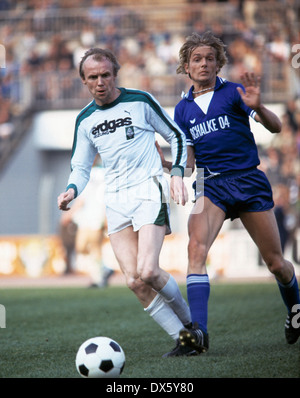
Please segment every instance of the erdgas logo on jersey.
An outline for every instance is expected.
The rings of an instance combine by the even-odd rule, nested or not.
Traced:
[[[105,120],[104,122],[99,124],[93,128],[91,132],[95,139],[96,138],[107,134],[114,133],[118,127],[128,126],[132,125],[132,119],[131,117],[127,117],[125,118],[120,118],[115,120],[111,120],[109,121]]]

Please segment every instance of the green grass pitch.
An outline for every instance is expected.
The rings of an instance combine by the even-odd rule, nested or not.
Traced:
[[[0,378],[80,378],[75,367],[75,356],[80,345],[88,338],[101,335],[113,338],[123,347],[126,355],[126,366],[120,378],[300,378],[300,341],[291,347],[285,342],[284,325],[286,314],[276,283],[242,284],[225,284],[212,282],[209,306],[209,322],[210,348],[207,353],[196,357],[162,358],[162,354],[173,348],[174,343],[165,333],[144,311],[132,292],[126,287],[109,287],[105,289],[71,288],[18,288],[0,289],[0,303],[6,307],[6,328],[0,329]],[[185,287],[181,286],[185,297]]]

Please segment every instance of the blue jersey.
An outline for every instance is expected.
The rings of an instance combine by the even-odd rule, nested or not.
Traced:
[[[192,145],[195,151],[196,167],[204,169],[205,175],[209,174],[209,170],[213,173],[221,173],[247,169],[255,167],[260,163],[256,144],[252,133],[250,129],[249,116],[254,118],[255,112],[245,105],[240,95],[237,90],[238,84],[227,81],[221,78],[217,77],[216,84],[214,92],[210,92],[194,99],[192,92],[194,90],[193,86],[175,108],[175,120],[181,129],[186,135],[187,141],[187,145]]]

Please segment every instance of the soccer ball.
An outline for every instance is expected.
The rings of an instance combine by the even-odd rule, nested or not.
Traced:
[[[87,378],[116,378],[120,376],[125,366],[125,355],[121,346],[115,341],[107,337],[95,337],[87,340],[79,347],[75,361],[77,370],[82,377]]]

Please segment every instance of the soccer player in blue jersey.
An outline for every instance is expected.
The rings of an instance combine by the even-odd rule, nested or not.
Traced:
[[[224,220],[228,218],[232,220],[238,217],[256,244],[271,273],[275,276],[288,313],[285,326],[285,333],[288,344],[295,344],[300,334],[300,330],[292,319],[299,306],[299,290],[293,265],[283,257],[278,230],[273,211],[273,203],[271,187],[264,173],[258,169],[259,161],[257,149],[249,124],[249,116],[261,123],[272,133],[280,133],[281,123],[277,116],[265,107],[260,101],[260,79],[251,73],[245,73],[242,78],[243,86],[225,80],[217,76],[227,60],[224,43],[209,32],[202,35],[195,33],[188,37],[180,50],[177,73],[187,74],[193,83],[188,93],[175,107],[175,120],[186,135],[188,150],[187,168],[194,169],[196,163],[198,176],[194,184],[196,201],[188,222],[189,241],[188,252],[187,295],[194,325],[192,330],[183,329],[180,334],[181,344],[192,347],[200,353],[207,351],[209,344],[207,325],[208,302],[210,293],[210,284],[206,267],[207,255],[223,224]]]
[[[128,287],[134,292],[147,313],[177,342],[175,348],[164,356],[195,355],[195,350],[189,347],[184,347],[179,344],[179,333],[183,326],[191,325],[190,310],[180,291],[177,283],[173,277],[159,266],[159,256],[165,235],[170,233],[169,219],[168,184],[164,177],[161,161],[155,145],[155,132],[161,134],[171,146],[173,160],[170,185],[171,197],[178,204],[184,205],[187,199],[186,191],[183,181],[183,174],[187,159],[185,136],[178,126],[150,94],[142,91],[123,88],[116,85],[118,71],[120,67],[116,58],[109,50],[96,48],[88,51],[81,60],[79,70],[82,81],[87,87],[94,100],[79,113],[76,121],[70,174],[66,191],[58,196],[58,208],[64,211],[69,210],[69,205],[83,190],[87,184],[96,154],[100,155],[104,170],[105,186],[105,199],[108,233],[114,253],[125,276]]]

